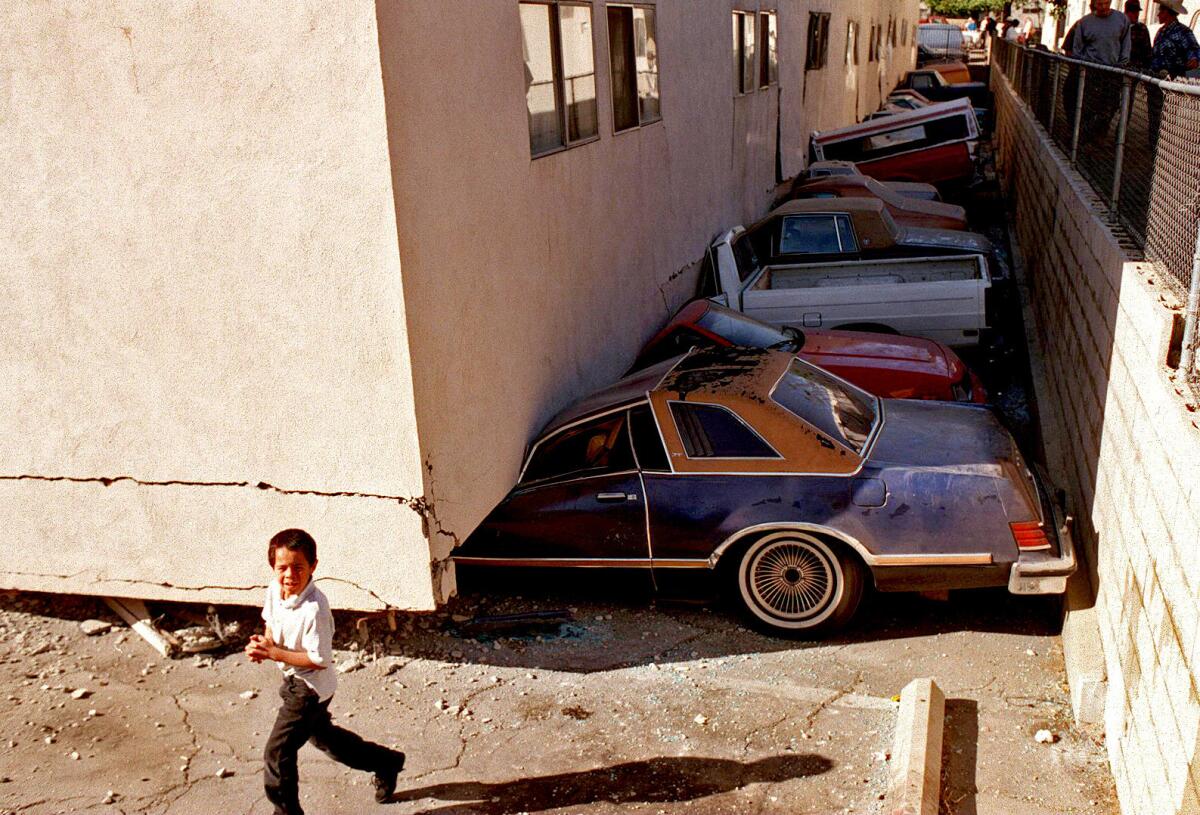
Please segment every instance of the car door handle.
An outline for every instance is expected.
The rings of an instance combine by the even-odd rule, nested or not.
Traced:
[[[599,493],[595,496],[598,502],[614,502],[637,501],[637,495],[619,492],[613,493]]]

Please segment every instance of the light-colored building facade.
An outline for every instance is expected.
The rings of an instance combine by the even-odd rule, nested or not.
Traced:
[[[692,293],[694,266],[713,232],[762,214],[778,181],[804,168],[810,131],[848,124],[874,108],[913,61],[917,0],[664,1],[646,4],[477,2],[451,12],[441,0],[251,6],[144,5],[121,1],[100,8],[60,2],[0,6],[0,44],[10,60],[0,79],[0,193],[9,217],[0,237],[0,318],[8,328],[0,355],[2,587],[171,599],[256,602],[266,578],[265,541],[278,528],[304,526],[320,543],[322,585],[338,607],[429,609],[454,589],[446,555],[510,488],[527,439],[568,401],[619,376],[641,343]]]

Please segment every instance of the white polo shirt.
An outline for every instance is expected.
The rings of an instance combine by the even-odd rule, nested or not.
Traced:
[[[332,643],[334,628],[332,615],[325,596],[311,580],[299,595],[283,599],[281,587],[275,580],[268,586],[262,616],[276,644],[285,649],[306,652],[313,663],[325,666],[321,669],[298,668],[284,663],[278,663],[285,675],[294,675],[309,685],[323,701],[331,697],[336,689],[337,677],[333,666]]]

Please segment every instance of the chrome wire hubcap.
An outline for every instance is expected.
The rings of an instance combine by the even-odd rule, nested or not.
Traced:
[[[755,560],[752,573],[752,591],[763,606],[784,617],[793,618],[808,617],[825,606],[835,589],[831,568],[826,556],[805,542],[795,541],[781,541],[766,548]]]

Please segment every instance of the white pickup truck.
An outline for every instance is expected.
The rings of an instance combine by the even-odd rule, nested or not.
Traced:
[[[932,247],[924,254],[918,246],[892,247],[899,258],[877,245],[882,237],[856,230],[855,203],[847,199],[813,202],[809,212],[793,212],[797,207],[785,206],[749,228],[737,227],[717,237],[710,246],[701,275],[700,295],[776,326],[873,330],[929,338],[955,347],[976,345],[987,326],[987,292],[991,285],[987,260],[982,253],[948,253]],[[850,204],[838,213],[836,203]]]

